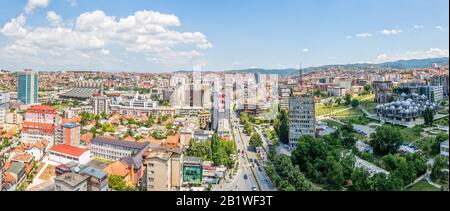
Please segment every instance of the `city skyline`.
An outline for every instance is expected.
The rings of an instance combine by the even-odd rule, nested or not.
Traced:
[[[133,1],[133,4],[126,4],[120,1],[46,0],[24,0],[18,1],[6,0],[4,3],[8,9],[0,14],[0,61],[3,69],[18,70],[29,68],[39,71],[70,70],[128,71],[145,72],[168,72],[180,70],[191,70],[193,66],[203,66],[202,70],[209,71],[254,68],[298,68],[302,62],[304,67],[365,62],[376,63],[407,59],[415,59],[439,57],[448,57],[449,42],[448,1],[437,0],[425,1],[378,1],[374,2],[362,1],[280,1],[276,4],[272,1],[235,1],[219,2],[197,1]]]

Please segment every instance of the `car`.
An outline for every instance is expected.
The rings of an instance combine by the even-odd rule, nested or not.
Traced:
[[[251,158],[248,160],[251,162],[253,162],[253,159]]]
[[[241,153],[240,149],[238,149],[238,153]]]
[[[261,173],[262,171],[262,169],[259,165],[258,169]]]
[[[256,186],[257,185],[253,185],[252,188],[253,191],[257,191]]]
[[[248,179],[248,175],[246,173],[244,176],[245,181],[246,180]]]

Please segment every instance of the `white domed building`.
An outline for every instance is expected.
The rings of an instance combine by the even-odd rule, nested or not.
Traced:
[[[384,104],[377,105],[375,109],[377,114],[377,116],[388,119],[407,122],[414,121],[419,117],[421,117],[423,112],[428,108],[432,110],[435,114],[438,110],[440,105],[430,102],[425,95],[419,95],[415,93],[408,95],[403,93],[398,101],[393,102]]]

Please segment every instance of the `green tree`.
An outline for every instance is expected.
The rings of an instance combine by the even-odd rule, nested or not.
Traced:
[[[423,113],[423,117],[425,121],[425,124],[431,126],[433,125],[434,117],[433,111],[429,108],[427,108]]]
[[[346,93],[344,97],[345,105],[350,105],[352,101],[352,97],[351,94],[347,93]]]
[[[280,124],[277,132],[280,141],[285,144],[289,143],[289,139],[288,141],[289,135],[289,126],[288,121],[289,121],[287,112],[283,110],[281,112],[280,120]]]
[[[373,89],[372,85],[368,84],[366,85],[364,85],[364,91],[367,93],[372,93]]]
[[[253,133],[250,139],[250,143],[249,141],[250,146],[255,147],[253,148],[260,147],[261,147],[263,143],[259,134],[257,133]]]
[[[341,105],[342,101],[342,98],[337,98],[335,101],[337,105]],[[331,102],[331,104],[332,104],[332,103]]]
[[[359,100],[355,99],[354,98],[351,102],[351,106],[354,108],[357,108],[358,107],[360,103]]]
[[[121,177],[116,175],[111,175],[108,179],[108,186],[112,189],[118,191],[130,191],[134,190],[132,188],[128,186],[127,182]]]
[[[326,175],[328,183],[333,187],[333,188],[338,189],[343,185],[345,181],[344,168],[341,163],[337,161],[332,157],[331,156],[327,162],[329,163],[329,167],[328,171]]]
[[[382,126],[377,128],[374,133],[371,134],[371,144],[374,149],[374,152],[379,155],[385,155],[391,153],[391,154],[396,152],[399,147],[402,143],[401,137],[401,133],[395,128],[391,126],[385,125]]]

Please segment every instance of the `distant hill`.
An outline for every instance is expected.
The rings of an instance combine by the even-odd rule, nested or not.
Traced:
[[[403,60],[376,64],[362,63],[353,64],[337,65],[326,65],[317,67],[313,67],[305,68],[304,71],[305,73],[318,71],[325,70],[329,68],[357,68],[380,67],[387,67],[399,69],[421,68],[425,68],[430,67],[435,63],[441,65],[449,65],[449,57],[444,57],[442,58],[419,59],[409,60]],[[252,73],[273,74],[277,74],[281,76],[285,76],[295,74],[300,70],[291,68],[289,69],[272,69],[254,68],[252,69],[235,70],[231,70],[225,71],[231,73]]]

